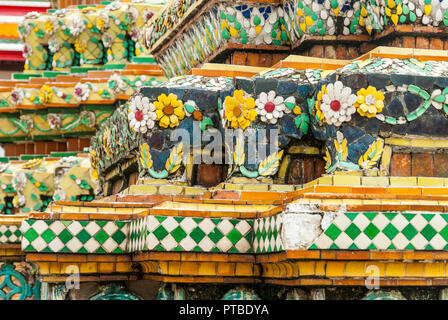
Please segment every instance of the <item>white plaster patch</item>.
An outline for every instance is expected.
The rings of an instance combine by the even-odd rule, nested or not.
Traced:
[[[310,214],[306,213],[300,214],[290,214],[284,213],[282,217],[283,224],[281,234],[284,249],[289,250],[307,249],[322,232],[320,227],[322,218],[320,214]]]

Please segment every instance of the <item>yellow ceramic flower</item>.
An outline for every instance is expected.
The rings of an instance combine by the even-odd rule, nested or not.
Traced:
[[[182,101],[178,100],[175,94],[170,93],[168,96],[161,94],[158,98],[158,100],[153,103],[155,107],[156,117],[157,115],[156,121],[159,121],[159,125],[165,128],[169,127],[171,128],[175,127],[179,125],[179,120],[183,120],[185,116],[184,106]]]
[[[102,30],[105,26],[105,19],[101,17],[98,17],[96,23],[96,27],[100,30]]]
[[[46,21],[44,25],[44,31],[45,29],[46,33],[50,33],[52,32],[54,28],[54,24],[50,21]]]
[[[230,95],[226,97],[224,102],[225,108],[225,113],[224,111],[225,118],[230,124],[232,128],[240,128],[244,130],[246,128],[251,124],[251,121],[254,121],[257,115],[255,100],[251,97],[245,98],[243,90],[235,90],[232,98]]]
[[[403,8],[401,4],[396,4],[394,0],[386,0],[387,7],[386,5],[385,10],[385,12],[388,17],[390,17],[395,26],[396,26],[399,20],[399,18],[402,14],[403,12]]]
[[[39,99],[41,103],[47,103],[52,99],[53,91],[51,87],[47,85],[43,85],[45,86],[42,86],[38,94]]]
[[[382,112],[384,105],[384,96],[382,92],[376,90],[376,88],[369,86],[367,89],[363,88],[357,92],[357,101],[354,105],[357,109],[358,113],[362,116],[365,116],[369,118],[377,116],[375,114]]]
[[[86,40],[78,39],[75,42],[75,49],[78,53],[82,54],[86,49],[87,44]]]
[[[323,85],[317,95],[317,100],[315,105],[316,107],[316,115],[320,121],[324,121],[325,123],[325,117],[321,109],[321,106],[323,95],[328,93],[327,89],[325,85]]]

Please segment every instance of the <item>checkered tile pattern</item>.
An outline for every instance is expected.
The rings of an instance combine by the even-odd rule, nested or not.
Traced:
[[[348,249],[352,250],[361,249],[378,249],[383,250],[387,249],[408,250],[448,250],[448,214],[432,213],[380,213],[374,212],[354,213],[348,212],[344,214],[337,216],[330,226],[316,239],[309,249]]]
[[[14,225],[0,225],[0,244],[7,243],[20,243],[21,239],[21,237],[20,226]]]
[[[252,252],[252,246],[251,246],[253,235],[251,220],[245,220],[218,218],[167,217],[165,216],[149,216],[130,222],[130,234],[128,252],[147,250],[174,251],[222,252],[231,253],[245,253]]]
[[[282,251],[283,249],[281,238],[280,229],[281,231],[282,220],[280,215],[271,216],[271,217],[256,219],[254,222],[254,231],[255,235],[253,243],[253,249],[255,253],[262,253]]]
[[[22,250],[26,252],[77,253],[121,253],[126,252],[127,240],[129,230],[129,226],[128,222],[116,221],[87,221],[43,220],[23,220],[21,227],[21,231],[23,235],[22,242]]]

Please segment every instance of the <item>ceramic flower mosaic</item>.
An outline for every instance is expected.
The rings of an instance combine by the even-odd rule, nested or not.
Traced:
[[[356,112],[354,105],[357,100],[356,95],[352,94],[351,88],[343,86],[342,82],[338,81],[333,84],[331,83],[326,86],[327,87],[322,87],[320,93],[322,93],[320,108],[325,118],[325,120],[329,125],[333,124],[339,127],[343,122],[350,121],[352,114]],[[318,97],[319,100],[319,94]]]
[[[276,96],[275,90],[268,93],[262,92],[259,96],[255,103],[257,107],[257,112],[260,117],[261,121],[274,124],[282,117],[284,113],[289,113],[292,111],[285,105],[285,99],[280,96]],[[294,97],[290,97],[286,100],[294,105],[295,105],[295,101]]]
[[[237,128],[246,129],[255,119],[257,115],[257,111],[255,101],[253,97],[250,97],[241,90],[236,90],[232,96],[227,96],[224,102],[224,113],[225,119],[229,124],[229,126],[236,129]]]
[[[154,104],[149,102],[149,98],[137,95],[133,98],[129,104],[128,118],[130,122],[130,125],[133,130],[141,133],[145,133],[154,127],[157,116],[155,110],[156,110]]]

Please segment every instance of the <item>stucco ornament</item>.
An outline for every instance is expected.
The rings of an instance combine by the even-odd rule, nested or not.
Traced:
[[[146,133],[146,132],[154,127],[157,116],[155,112],[155,107],[153,103],[150,103],[148,98],[137,95],[131,100],[129,104],[128,115],[129,124],[134,131],[142,133]]]
[[[352,116],[356,111],[354,105],[357,101],[357,96],[353,94],[351,88],[343,86],[342,82],[338,81],[337,82],[328,84],[326,88],[326,93],[323,94],[322,99],[321,109],[325,117],[327,123],[331,125],[340,126],[344,122],[350,121]]]
[[[51,129],[58,129],[61,127],[62,121],[61,117],[59,114],[51,113],[49,114],[47,114],[47,122]]]

